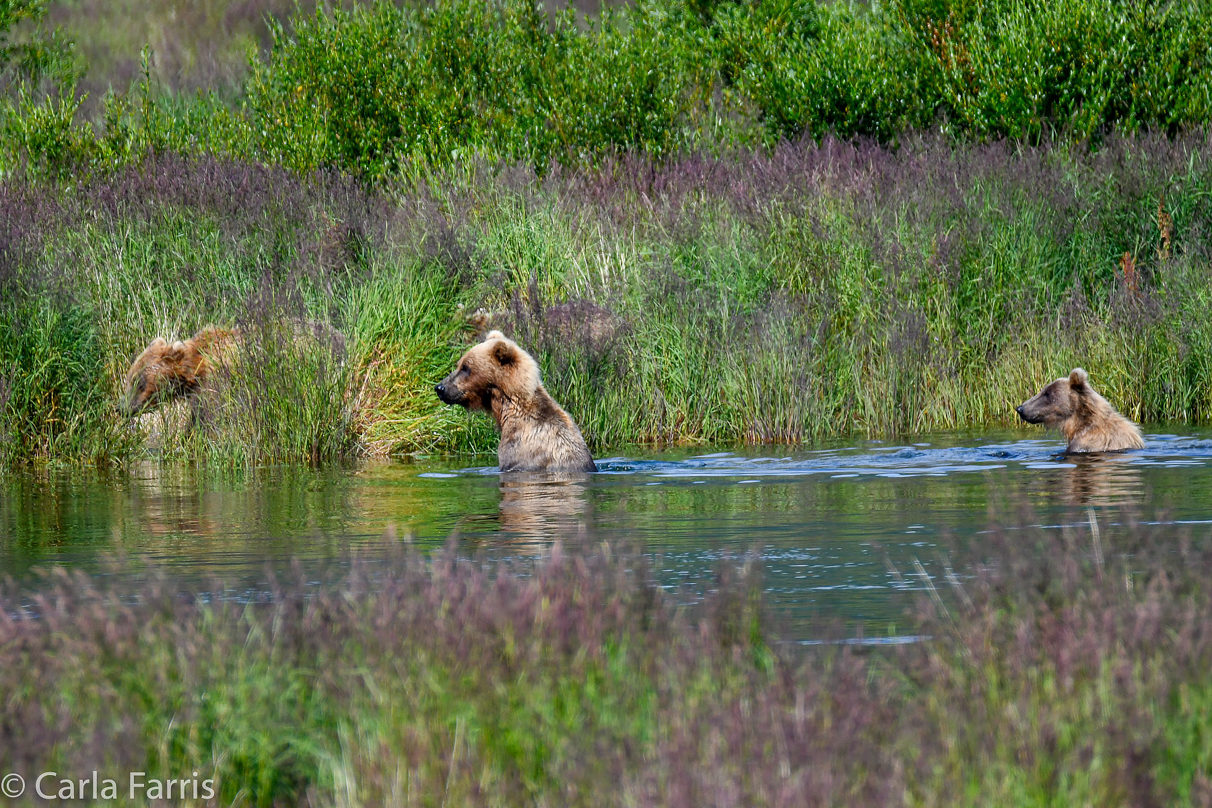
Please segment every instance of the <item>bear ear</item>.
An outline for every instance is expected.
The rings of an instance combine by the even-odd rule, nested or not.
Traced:
[[[171,358],[179,361],[185,356],[186,346],[184,342],[178,340],[173,343],[169,349]]]
[[[167,341],[162,337],[156,337],[152,342],[149,347],[155,349],[160,349],[168,347]]]
[[[492,350],[492,356],[499,365],[504,366],[509,366],[514,364],[517,360],[517,353],[515,348],[507,342],[502,341],[496,343]]]
[[[489,331],[485,337],[485,341],[488,341],[496,339],[505,339],[504,335],[501,331],[497,330]]]
[[[1088,378],[1087,372],[1083,369],[1079,367],[1072,370],[1069,376],[1069,383],[1072,388],[1081,388],[1086,385]]]

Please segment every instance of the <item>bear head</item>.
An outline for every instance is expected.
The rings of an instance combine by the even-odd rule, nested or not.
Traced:
[[[125,417],[133,417],[148,409],[153,409],[164,401],[187,394],[197,386],[197,370],[202,356],[192,342],[178,341],[171,343],[158,336],[135,360],[127,374],[125,382],[126,396],[117,409]]]
[[[495,329],[487,334],[484,341],[468,350],[459,361],[454,371],[435,387],[435,392],[444,403],[499,414],[501,404],[507,401],[518,403],[528,400],[542,388],[538,366],[534,359],[514,342]]]
[[[1069,375],[1051,382],[1038,394],[1016,408],[1016,411],[1024,421],[1034,424],[1042,424],[1049,427],[1060,428],[1073,419],[1082,417],[1091,410],[1092,399],[1097,395],[1089,385],[1087,372],[1081,368],[1074,368]]]

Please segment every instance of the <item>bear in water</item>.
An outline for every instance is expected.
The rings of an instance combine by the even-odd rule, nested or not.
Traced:
[[[592,472],[597,470],[579,428],[543,387],[537,362],[515,343],[496,330],[488,333],[484,341],[468,350],[459,361],[454,371],[434,389],[444,403],[486,412],[492,415],[501,433],[498,455],[500,471]]]
[[[1015,409],[1026,422],[1059,429],[1068,442],[1067,451],[1076,453],[1087,452],[1108,452],[1144,448],[1144,442],[1138,426],[1122,415],[1089,384],[1087,371],[1076,367],[1068,376],[1051,382],[1038,394]]]

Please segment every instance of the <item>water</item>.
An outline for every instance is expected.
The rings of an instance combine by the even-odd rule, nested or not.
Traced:
[[[122,472],[43,472],[0,476],[0,567],[21,589],[41,586],[37,570],[55,562],[100,576],[133,575],[153,563],[192,588],[229,583],[217,596],[246,599],[264,591],[268,575],[300,562],[316,579],[347,562],[351,551],[382,560],[387,544],[407,538],[423,549],[457,540],[460,552],[522,563],[545,554],[556,536],[569,545],[607,541],[647,553],[667,587],[706,586],[721,557],[760,554],[767,596],[789,635],[810,642],[824,624],[842,623],[864,638],[896,637],[907,594],[924,586],[913,561],[935,572],[941,567],[940,536],[979,539],[992,511],[1013,515],[1025,500],[1040,524],[1055,525],[1086,518],[1087,509],[1114,521],[1122,505],[1212,534],[1212,431],[1185,431],[1181,434],[1149,434],[1144,451],[1097,457],[1063,457],[1061,443],[1024,432],[937,435],[904,444],[852,441],[793,451],[765,448],[709,452],[634,453],[599,460],[600,473],[579,480],[510,475],[449,461],[401,462],[346,469],[269,468],[238,474],[147,463]]]

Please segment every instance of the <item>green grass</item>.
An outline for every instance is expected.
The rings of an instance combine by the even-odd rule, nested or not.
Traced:
[[[164,158],[67,188],[12,178],[4,188],[11,290],[0,309],[8,328],[0,342],[0,452],[6,461],[122,461],[148,452],[235,464],[442,452],[491,452],[495,444],[489,419],[444,407],[431,391],[474,338],[465,313],[482,308],[538,358],[547,384],[599,453],[634,443],[798,442],[838,435],[882,436],[1015,423],[1014,407],[1046,382],[1081,364],[1116,407],[1140,422],[1206,423],[1212,414],[1212,329],[1203,315],[1212,301],[1207,275],[1208,149],[1204,136],[1124,138],[1092,153],[1059,145],[959,147],[939,137],[892,150],[833,142],[660,163],[637,159],[539,178],[516,166],[436,172],[375,191],[327,174],[303,178],[238,162]],[[254,336],[226,391],[228,408],[196,430],[177,409],[133,431],[113,411],[128,362],[156,336],[184,338],[208,323],[241,327]],[[345,335],[345,353],[274,337],[283,322],[326,322]],[[610,312],[614,331],[594,337],[586,314],[559,320],[565,302]]]
[[[250,604],[186,598],[152,571],[139,578],[137,594],[54,569],[35,597],[14,592],[0,613],[0,730],[9,741],[0,750],[4,771],[85,774],[213,778],[219,803],[254,805],[539,805],[802,804],[945,805],[1202,804],[1212,769],[1208,746],[1209,660],[1206,539],[1155,527],[1103,527],[1097,542],[1089,529],[986,531],[976,552],[951,547],[960,576],[934,604],[923,596],[903,626],[929,639],[897,648],[778,645],[750,567],[727,560],[692,607],[651,577],[643,558],[612,548],[553,554],[521,567],[492,569],[449,551],[425,558],[388,549],[388,565],[357,560],[343,577],[320,586],[302,573]]]

